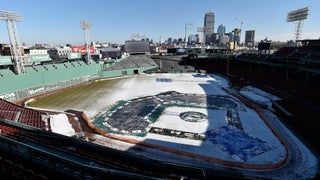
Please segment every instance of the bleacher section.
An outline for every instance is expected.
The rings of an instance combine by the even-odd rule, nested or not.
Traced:
[[[0,99],[0,119],[4,119],[20,123],[38,128],[46,130],[50,130],[50,126],[48,122],[49,120],[48,116],[43,112],[27,108],[22,107],[7,101]]]
[[[157,66],[157,64],[150,58],[149,58],[145,55],[132,55],[122,60],[117,63],[116,63],[112,66],[105,69],[106,70],[114,70],[131,69],[143,67]]]
[[[295,49],[294,47],[284,47],[282,48],[276,52],[275,52],[273,57],[276,58],[283,58],[287,57],[293,53]]]
[[[192,72],[196,72],[196,70],[194,66],[192,66],[185,61],[184,62],[184,57],[186,56],[172,56],[168,55],[170,56],[154,56],[152,57],[154,61],[155,62],[157,63],[159,67],[158,72],[167,73],[181,73]]]

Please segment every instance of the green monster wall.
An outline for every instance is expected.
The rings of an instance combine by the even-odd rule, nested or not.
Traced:
[[[102,71],[103,64],[91,63],[93,64],[86,64],[82,62],[78,63],[72,63],[56,64],[40,66],[28,67],[24,67],[27,73],[20,75],[14,74],[11,70],[5,69],[0,71],[0,98],[10,101],[15,101],[54,91],[59,89],[68,87],[72,86],[93,80],[97,79],[113,77],[127,75],[135,74],[139,74],[146,70],[152,69],[155,67],[143,67],[130,69]]]

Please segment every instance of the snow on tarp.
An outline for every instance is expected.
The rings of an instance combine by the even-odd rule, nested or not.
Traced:
[[[71,136],[75,135],[75,132],[72,126],[69,122],[68,117],[67,118],[66,114],[60,114],[56,115],[51,115],[50,124],[52,132],[60,134],[67,136]]]
[[[269,145],[265,142],[255,137],[250,136],[244,132],[238,129],[231,126],[225,126],[218,129],[211,130],[206,132],[206,136],[208,140],[219,147],[222,151],[226,152],[231,156],[237,160],[241,162],[246,161],[250,158],[259,155],[268,151],[274,148]]]

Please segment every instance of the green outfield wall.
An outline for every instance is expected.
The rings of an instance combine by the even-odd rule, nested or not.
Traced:
[[[10,69],[4,69],[0,70],[1,77],[0,78],[0,98],[10,101],[15,101],[28,98],[39,95],[58,90],[64,88],[76,85],[87,82],[92,80],[136,74],[140,74],[147,70],[154,69],[154,66],[146,67],[142,67],[129,69],[115,70],[103,70],[104,64],[93,63],[91,64],[87,64],[83,63],[74,63],[54,64],[39,66],[29,67],[25,67],[27,73],[19,75],[14,74]]]
[[[63,88],[72,86],[89,81],[95,79],[99,78],[97,74],[100,68],[100,64],[89,64],[91,65],[82,64],[72,65],[67,63],[64,65],[61,64],[57,65],[46,65],[46,71],[43,66],[29,67],[24,67],[27,73],[19,75],[14,74],[7,69],[5,70],[0,70],[0,73],[4,75],[0,79],[0,98],[10,101],[14,101],[27,98],[46,93]]]

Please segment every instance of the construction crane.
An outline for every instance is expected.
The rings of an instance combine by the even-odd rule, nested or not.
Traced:
[[[244,22],[239,20],[237,17],[234,17],[234,19],[240,23],[240,30],[242,30],[242,25]]]
[[[242,30],[242,26],[244,22],[239,20],[237,17],[234,17],[234,19],[240,23],[240,32],[239,41],[241,42],[241,36]],[[240,43],[240,44],[241,44],[242,43]]]

